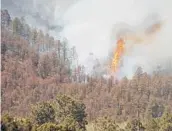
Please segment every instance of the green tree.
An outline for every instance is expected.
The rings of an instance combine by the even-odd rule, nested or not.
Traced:
[[[57,113],[59,121],[60,122],[67,123],[64,121],[70,121],[70,123],[75,123],[77,128],[85,130],[85,125],[87,124],[86,117],[85,108],[86,108],[84,104],[69,97],[65,95],[58,95],[56,100],[57,104]]]
[[[55,110],[52,104],[48,102],[42,102],[44,103],[40,103],[33,107],[32,112],[33,117],[35,122],[38,124],[43,124],[47,122],[55,122]]]
[[[31,33],[31,44],[32,46],[36,45],[38,33],[36,29],[33,29]]]
[[[30,42],[31,42],[31,29],[29,25],[27,24],[25,24],[24,31],[24,36],[26,39],[27,40]]]
[[[59,126],[53,123],[47,122],[49,123],[45,123],[40,126],[35,130],[37,131],[62,131]]]
[[[30,120],[28,119],[21,118],[16,120],[18,127],[19,131],[31,131],[32,127],[32,124]]]
[[[95,124],[94,129],[96,131],[119,131],[120,130],[118,125],[117,125],[115,121],[107,117],[103,117],[105,118],[100,118],[95,121],[94,126]]]
[[[85,128],[81,128],[76,120],[71,116],[68,116],[64,118],[63,121],[60,122],[59,126],[60,126],[62,131],[85,131]]]
[[[20,19],[16,17],[13,21],[12,23],[13,27],[12,25],[13,29],[13,33],[16,34],[20,35],[21,31],[21,24]]]
[[[171,131],[172,129],[172,114],[168,113],[167,111],[166,113],[164,113],[162,117],[161,117],[159,121],[160,131]]]
[[[1,131],[18,131],[18,129],[17,122],[15,122],[13,117],[9,116],[9,114],[6,114],[2,116],[1,125]]]
[[[20,19],[20,35],[24,37],[25,37],[26,32],[25,31],[26,24],[24,16],[23,15]]]

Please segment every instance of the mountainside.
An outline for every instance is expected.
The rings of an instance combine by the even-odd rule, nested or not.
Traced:
[[[15,127],[17,131],[29,131],[34,128],[41,131],[49,131],[48,127],[52,127],[54,130],[65,131],[73,131],[86,130],[85,126],[87,122],[90,123],[94,123],[95,131],[121,131],[117,125],[124,122],[130,123],[125,128],[126,131],[141,131],[141,125],[144,125],[144,130],[151,131],[170,131],[172,128],[172,119],[171,115],[165,115],[172,112],[172,76],[162,73],[162,69],[158,69],[151,75],[143,72],[141,67],[138,68],[133,78],[130,80],[125,77],[121,80],[113,84],[111,79],[105,79],[97,73],[95,68],[94,76],[87,76],[84,71],[84,65],[72,68],[72,64],[75,60],[74,56],[77,54],[75,50],[68,47],[67,41],[56,40],[48,34],[44,34],[41,30],[33,29],[25,22],[24,18],[15,18],[12,20],[7,10],[2,10],[1,13],[1,64],[1,88],[2,102],[1,107],[2,115],[7,113],[11,115],[3,117],[2,122],[4,131],[8,130],[8,126],[12,129]],[[30,124],[24,126],[20,120],[17,127],[15,121],[16,117],[30,118]],[[98,60],[94,64],[98,67]],[[34,105],[36,105],[35,109],[30,108]],[[107,127],[103,127],[104,123],[106,123]],[[46,103],[47,101],[51,103],[50,105]],[[152,120],[152,123],[151,123],[147,120]],[[57,111],[58,115],[53,112]],[[31,114],[35,116],[34,119]],[[109,123],[112,125],[108,127]]]

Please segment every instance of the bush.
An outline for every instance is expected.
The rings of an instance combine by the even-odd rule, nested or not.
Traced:
[[[85,108],[86,108],[84,104],[69,97],[65,95],[58,95],[56,100],[57,104],[57,110],[58,108],[57,112],[59,121],[61,124],[61,122],[68,127],[69,126],[68,123],[71,123],[73,128],[73,125],[75,125],[75,127],[79,129],[84,130],[86,129],[85,126],[87,124],[86,117]]]
[[[32,112],[33,118],[37,125],[38,123],[39,125],[43,124],[47,122],[55,122],[55,110],[51,103],[45,102],[41,103],[40,103],[33,107]]]
[[[100,118],[95,121],[95,125],[94,130],[97,131],[119,131],[120,130],[118,125],[116,124],[114,120],[110,119],[111,118],[103,117],[105,118]]]
[[[126,131],[144,131],[145,129],[145,128],[141,122],[140,120],[135,119],[133,120],[127,124],[126,129]]]
[[[156,131],[154,130],[158,131],[160,129],[158,120],[156,119],[152,118],[149,120],[147,120],[146,125],[146,131]]]
[[[4,131],[18,131],[18,127],[16,122],[15,122],[13,117],[9,116],[9,114],[5,114],[2,118],[1,123],[1,130]]]
[[[37,128],[37,131],[61,131],[60,127],[53,123],[45,123],[43,124]]]
[[[31,131],[32,127],[32,124],[29,119],[27,119],[21,118],[23,119],[19,119],[15,120],[17,121],[17,124],[19,131]]]
[[[27,119],[21,118],[23,119],[18,118],[14,118],[10,116],[7,114],[6,114],[2,117],[1,126],[1,130],[4,131],[31,131],[32,127],[32,124],[29,119]]]
[[[168,113],[164,113],[162,117],[161,117],[159,121],[160,131],[171,131],[172,129],[172,114]]]

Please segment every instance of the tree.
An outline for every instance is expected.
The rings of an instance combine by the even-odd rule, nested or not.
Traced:
[[[13,21],[12,24],[13,22],[13,33],[16,34],[20,35],[21,31],[21,24],[20,19],[16,17]]]
[[[44,46],[49,43],[44,43],[47,41],[44,39],[45,37],[42,31],[43,30],[39,30],[37,33],[36,41],[37,47],[39,51],[40,52],[44,52],[45,51],[45,47]]]
[[[36,45],[36,41],[37,39],[38,33],[36,29],[33,29],[31,33],[31,45],[34,46]],[[38,49],[38,48],[37,47],[37,49]]]
[[[161,117],[164,111],[164,106],[156,103],[153,103],[152,108],[152,117],[157,118],[157,117]]]
[[[45,102],[41,103],[40,103],[33,107],[32,111],[32,115],[34,120],[37,124],[43,124],[47,122],[54,122],[55,120],[55,110],[51,103]]]
[[[20,35],[25,38],[26,37],[25,34],[26,34],[25,30],[26,24],[24,16],[23,15],[20,19]]]
[[[4,27],[8,28],[11,22],[11,18],[8,12],[8,10],[1,10],[1,26]]]
[[[73,117],[69,116],[67,117],[65,117],[64,120],[59,123],[60,128],[61,126],[61,131],[85,131],[86,129],[85,128],[81,128],[78,123]]]
[[[138,67],[134,75],[134,77],[138,78],[139,80],[140,78],[143,73],[142,67]]]
[[[15,122],[13,117],[12,117],[8,114],[4,114],[6,115],[3,115],[1,122],[1,131],[18,131],[18,127],[16,122]]]
[[[24,31],[24,37],[28,42],[29,40],[29,44],[31,41],[31,29],[29,25],[27,24],[25,24]]]
[[[49,37],[46,50],[48,51],[52,51],[52,50],[54,47],[54,39],[51,35],[51,37]]]
[[[39,76],[40,76],[44,79],[49,75],[51,74],[52,66],[52,62],[48,54],[45,54],[44,56],[43,54],[39,60],[38,67],[38,72]]]
[[[6,51],[7,51],[7,47],[5,43],[1,43],[1,54],[5,55]]]
[[[62,51],[63,49],[63,59],[64,63],[65,63],[68,56],[68,44],[66,39],[65,39],[62,44],[63,46]]]
[[[107,117],[103,117],[105,118],[100,118],[95,121],[94,124],[95,125],[94,128],[95,131],[119,131],[120,130],[118,125],[117,125],[115,121]]]
[[[21,118],[20,118],[15,121],[17,121],[18,129],[20,131],[31,131],[32,127],[33,122],[32,124],[31,121],[29,119]]]
[[[159,121],[160,131],[171,131],[172,129],[172,114],[171,114],[167,112],[165,112],[162,117],[161,117]]]
[[[47,122],[49,123],[45,123],[40,126],[35,130],[37,131],[62,131],[60,127],[57,125],[53,123]]]
[[[84,104],[73,99],[65,95],[58,95],[56,100],[57,104],[57,109],[58,109],[57,111],[58,117],[61,122],[66,120],[69,121],[73,120],[77,122],[74,123],[77,124],[76,126],[81,129],[85,130],[85,125],[87,124],[86,117],[85,108],[86,108]]]

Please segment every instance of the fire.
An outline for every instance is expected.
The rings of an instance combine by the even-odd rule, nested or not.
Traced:
[[[120,65],[123,56],[125,55],[129,55],[132,50],[134,45],[139,44],[150,44],[157,32],[159,32],[162,26],[165,22],[166,21],[156,21],[155,23],[148,27],[143,29],[133,30],[129,32],[128,32],[127,27],[125,32],[125,29],[122,33],[118,33],[121,35],[117,35],[117,46],[114,52],[113,58],[110,64],[111,65],[110,72],[111,76],[112,76],[116,75],[119,70],[121,63]],[[123,29],[119,30],[120,31]],[[124,41],[125,39],[125,43]],[[127,41],[127,45],[126,43]]]
[[[119,39],[117,42],[117,46],[115,52],[114,51],[114,56],[112,61],[111,68],[112,73],[116,73],[119,68],[120,61],[122,56],[123,56],[124,52],[124,44],[125,44],[123,39]]]

